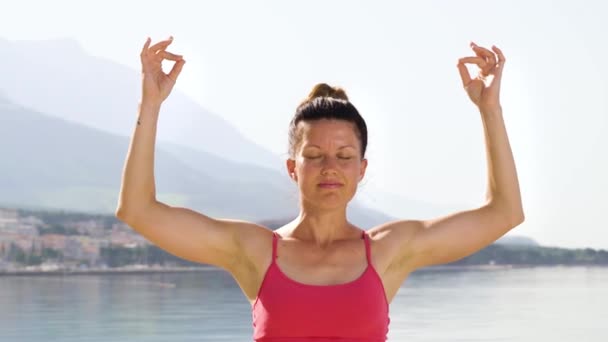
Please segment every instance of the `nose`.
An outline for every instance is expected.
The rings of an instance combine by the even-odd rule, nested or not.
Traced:
[[[327,158],[323,158],[322,164],[322,168],[321,173],[324,175],[331,174],[335,174],[337,173],[338,163],[337,159],[332,157],[325,157]]]

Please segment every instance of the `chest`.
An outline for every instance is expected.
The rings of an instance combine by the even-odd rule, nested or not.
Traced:
[[[275,262],[280,272],[288,278],[300,283],[314,285],[335,285],[348,283],[360,277],[365,271],[368,265],[368,261],[366,255],[365,246],[363,241],[348,241],[325,249],[300,243],[295,243],[288,241],[279,241],[277,245],[277,249]]]

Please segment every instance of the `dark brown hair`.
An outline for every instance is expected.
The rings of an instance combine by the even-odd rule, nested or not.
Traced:
[[[364,158],[367,145],[367,128],[366,123],[352,103],[348,99],[347,95],[343,89],[336,87],[332,87],[324,83],[318,83],[312,90],[306,99],[298,106],[295,114],[290,123],[289,132],[289,156],[293,158],[296,150],[302,138],[302,134],[298,127],[299,122],[307,122],[325,119],[346,121],[354,124],[356,133],[360,143],[361,149],[361,158]]]

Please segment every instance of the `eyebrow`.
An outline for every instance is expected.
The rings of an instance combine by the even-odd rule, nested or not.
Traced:
[[[352,145],[345,145],[340,147],[337,149],[351,148],[356,149],[356,147]],[[321,149],[321,147],[313,144],[314,145],[307,145],[303,147],[305,148],[316,148]]]

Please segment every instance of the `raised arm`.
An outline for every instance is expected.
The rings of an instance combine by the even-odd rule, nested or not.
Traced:
[[[379,228],[383,237],[392,237],[385,240],[394,257],[391,265],[411,269],[436,264],[452,262],[467,256],[487,246],[524,221],[524,215],[516,169],[504,122],[499,98],[500,84],[505,61],[503,53],[498,48],[493,47],[493,52],[472,43],[471,47],[477,56],[466,57],[459,60],[458,67],[463,83],[469,97],[479,109],[485,134],[487,165],[487,193],[485,203],[477,208],[430,220],[414,220],[394,222]],[[477,65],[480,70],[479,75],[472,79],[466,66],[468,63]]]
[[[170,253],[187,260],[214,265],[233,271],[238,261],[243,259],[240,253],[244,252],[240,242],[249,235],[257,233],[264,228],[245,222],[214,219],[186,208],[175,208],[157,201],[156,196],[154,173],[154,156],[157,125],[161,104],[169,95],[185,63],[182,56],[165,51],[172,41],[172,37],[151,46],[149,37],[141,51],[142,73],[142,98],[139,106],[138,117],[130,144],[123,172],[122,181],[116,213],[117,217],[155,244]],[[160,65],[163,59],[176,62],[168,74],[164,73]]]

